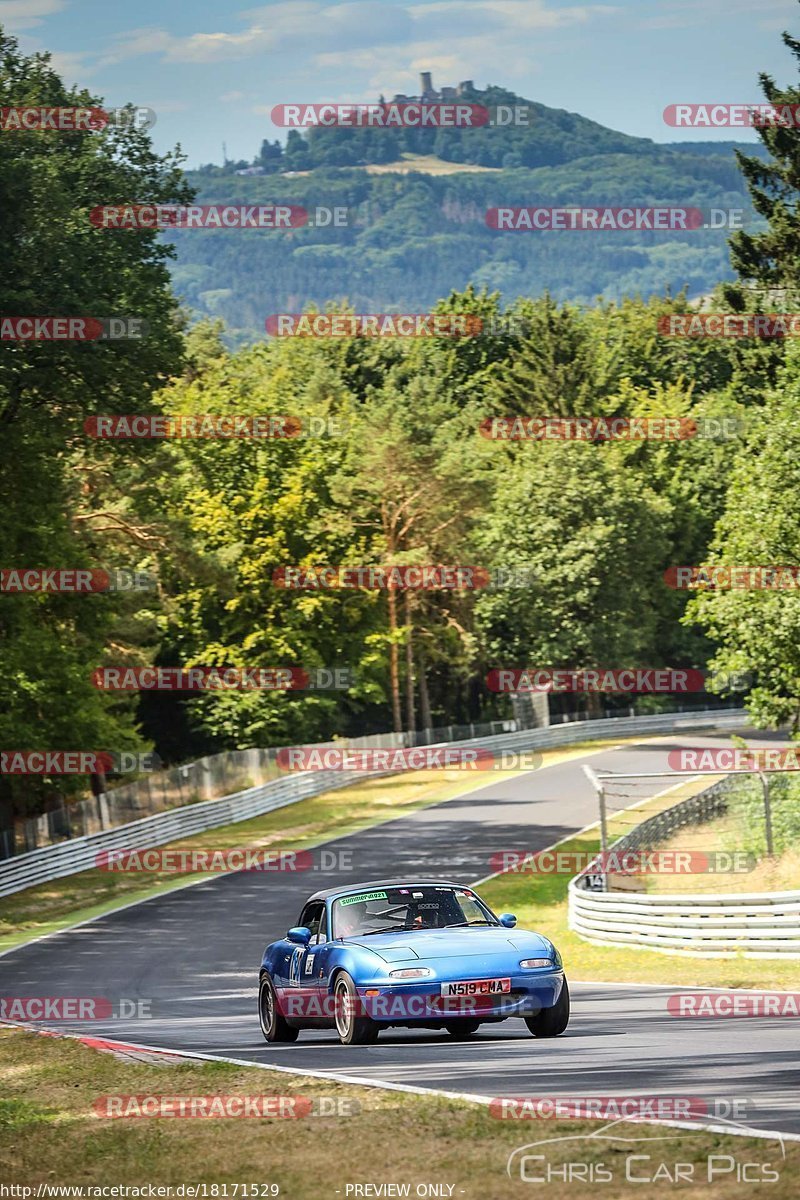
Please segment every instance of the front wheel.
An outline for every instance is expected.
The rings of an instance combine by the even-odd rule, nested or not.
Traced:
[[[567,981],[565,977],[558,1000],[554,1006],[543,1009],[534,1016],[525,1018],[525,1022],[529,1030],[535,1037],[542,1038],[559,1036],[567,1028],[570,1014],[570,999]]]
[[[277,997],[272,981],[268,975],[264,975],[260,978],[259,989],[259,1018],[262,1034],[267,1042],[284,1042],[288,1043],[296,1041],[299,1032],[297,1028],[289,1026],[279,1011]]]
[[[342,1045],[370,1044],[376,1040],[379,1032],[379,1025],[367,1015],[362,1014],[363,1003],[357,992],[352,978],[344,972],[337,977],[334,988],[334,1008],[336,1028]]]

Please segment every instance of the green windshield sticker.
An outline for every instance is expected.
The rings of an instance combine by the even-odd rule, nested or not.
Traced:
[[[339,903],[343,906],[359,902],[363,902],[381,899],[385,901],[388,897],[386,892],[373,892],[369,893],[350,896],[340,899]]]

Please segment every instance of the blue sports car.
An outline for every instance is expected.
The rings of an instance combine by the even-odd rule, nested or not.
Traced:
[[[264,952],[259,979],[259,1019],[267,1042],[293,1042],[301,1029],[336,1029],[343,1045],[373,1043],[381,1029],[396,1026],[443,1029],[456,1039],[472,1035],[482,1023],[521,1017],[534,1037],[555,1037],[567,1028],[570,1008],[568,987],[558,951],[548,939],[534,932],[515,930],[516,918],[510,914],[495,915],[471,888],[443,880],[379,880],[315,893],[304,906],[297,926],[288,930],[285,938],[269,945]]]

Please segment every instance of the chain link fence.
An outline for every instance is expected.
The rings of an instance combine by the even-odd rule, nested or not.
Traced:
[[[568,926],[585,940],[606,946],[633,947],[683,956],[800,959],[800,891],[762,892],[652,892],[597,890],[592,884],[591,871],[584,871],[568,884]],[[637,827],[612,844],[609,852],[622,859],[627,851],[650,850],[669,839],[682,828],[699,825],[725,814],[746,792],[759,775],[750,773],[721,779],[699,793],[640,823]]]
[[[102,794],[72,803],[54,811],[18,822],[13,829],[0,830],[0,861],[73,838],[86,836],[127,824],[144,817],[238,793],[286,777],[276,762],[277,748],[255,749],[221,752],[169,770],[151,773]],[[315,744],[319,748],[376,748],[399,749],[452,742],[516,732],[521,728],[547,726],[547,700],[544,695],[531,711],[532,722],[522,725],[514,719],[443,727],[412,732],[378,734]]]

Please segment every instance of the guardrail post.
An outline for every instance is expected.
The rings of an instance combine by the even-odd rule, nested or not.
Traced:
[[[603,890],[607,890],[606,869],[608,842],[605,789],[602,781],[590,766],[584,765],[583,770],[597,792],[599,811],[600,837],[601,847],[601,869],[598,873],[592,870],[592,874],[597,874],[601,877]]]
[[[602,781],[590,766],[584,765],[583,770],[587,777],[595,788],[598,796],[599,810],[600,830],[601,852],[605,855],[607,848],[607,820],[605,794],[605,790]]]

